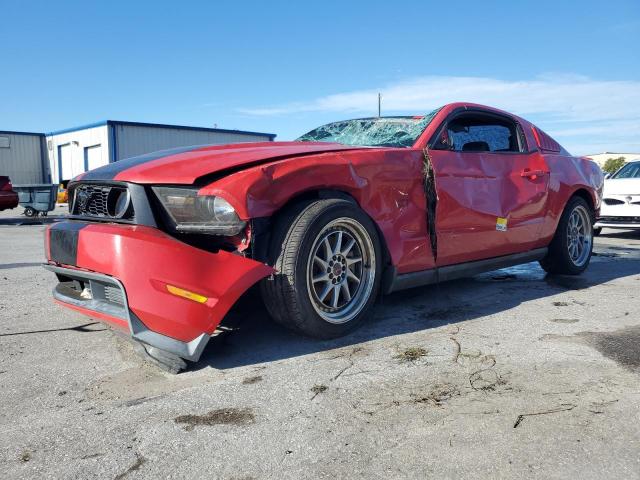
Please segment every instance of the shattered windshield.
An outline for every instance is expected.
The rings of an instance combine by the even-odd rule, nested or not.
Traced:
[[[355,146],[396,147],[411,147],[440,109],[437,109],[424,116],[418,116],[378,117],[358,119],[335,122],[319,127],[299,137],[297,141],[329,142]]]

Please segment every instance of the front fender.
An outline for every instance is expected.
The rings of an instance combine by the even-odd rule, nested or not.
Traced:
[[[227,200],[244,220],[274,215],[292,199],[307,192],[329,189],[345,192],[353,198],[378,226],[384,237],[393,263],[401,273],[432,268],[434,264],[427,233],[426,216],[426,202],[423,185],[423,154],[421,150],[405,149],[372,149],[354,151],[336,152],[289,159],[255,167],[231,174],[201,189],[199,194],[221,196]]]

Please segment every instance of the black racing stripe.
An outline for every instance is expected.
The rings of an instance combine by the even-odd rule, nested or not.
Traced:
[[[77,261],[78,239],[80,230],[85,227],[87,223],[66,221],[52,224],[49,233],[49,239],[50,259],[55,262],[67,265],[76,266]]]
[[[81,179],[81,181],[88,180],[113,180],[119,174],[130,168],[155,160],[165,157],[190,151],[205,147],[207,145],[200,145],[196,146],[187,146],[158,151],[117,161],[87,172]]]

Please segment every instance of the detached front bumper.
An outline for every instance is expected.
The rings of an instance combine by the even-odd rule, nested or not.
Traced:
[[[207,252],[181,242],[152,227],[66,221],[50,225],[46,231],[45,247],[48,264],[44,267],[56,273],[60,282],[54,290],[54,299],[62,305],[103,321],[120,330],[127,331],[135,339],[188,360],[197,361],[211,335],[230,308],[245,291],[259,280],[273,273],[272,268],[256,261],[221,250],[216,253]],[[184,292],[197,294],[186,299]]]

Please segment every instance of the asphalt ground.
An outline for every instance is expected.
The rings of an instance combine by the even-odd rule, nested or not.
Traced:
[[[43,268],[42,226],[0,226],[0,477],[4,478],[210,478],[214,479],[389,478],[640,478],[640,233],[606,230],[597,238],[591,267],[580,277],[549,277],[534,263],[444,284],[405,291],[383,298],[368,323],[355,333],[335,341],[317,341],[299,337],[270,322],[259,301],[249,296],[224,321],[229,330],[211,341],[200,361],[184,373],[172,376],[141,360],[128,342],[98,322],[52,304],[51,293],[56,278]]]

